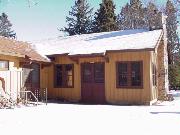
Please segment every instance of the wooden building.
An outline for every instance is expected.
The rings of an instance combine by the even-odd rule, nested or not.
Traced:
[[[167,45],[164,31],[162,30],[146,31],[148,30],[124,30],[126,31],[107,32],[72,36],[46,40],[33,43],[37,47],[37,51],[42,55],[48,56],[52,63],[41,68],[41,87],[48,87],[48,98],[59,99],[64,99],[69,101],[98,104],[102,104],[106,103],[111,104],[151,104],[160,99],[165,98],[168,87],[168,77],[167,54]]]
[[[22,42],[16,40],[10,39],[4,37],[0,37],[0,95],[6,93],[12,97],[12,98],[16,99],[22,87],[27,86],[31,83],[31,87],[40,87],[40,66],[43,64],[41,63],[45,63],[49,62],[48,59],[47,59],[43,57],[34,50],[28,43]],[[38,80],[38,76],[39,74],[39,78]]]

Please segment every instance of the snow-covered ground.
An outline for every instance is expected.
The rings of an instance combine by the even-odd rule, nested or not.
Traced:
[[[180,99],[176,98],[176,100],[172,102],[163,102],[158,105],[154,106],[124,106],[102,105],[82,105],[64,104],[60,104],[50,103],[46,106],[47,105],[40,105],[36,107],[22,107],[20,108],[0,110],[0,135],[37,135],[35,134],[44,135],[107,135],[145,135],[180,135]],[[180,92],[174,92],[174,96],[180,94]]]

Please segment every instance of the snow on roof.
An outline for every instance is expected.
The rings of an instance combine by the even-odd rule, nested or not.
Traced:
[[[41,56],[38,52],[33,49],[31,45],[26,42],[18,41],[15,39],[8,38],[6,37],[0,36],[0,54],[14,56],[19,57],[23,57],[28,56],[30,60],[45,62],[49,62],[49,59],[46,58]]]
[[[41,55],[65,54],[72,55],[90,54],[94,54],[105,53],[106,51],[117,50],[124,50],[131,49],[129,50],[138,49],[151,49],[155,48],[156,45],[159,39],[162,32],[162,30],[146,31],[148,30],[139,29],[135,29],[137,30],[127,30],[119,31],[107,32],[99,33],[87,34],[71,36],[54,38],[55,39],[49,39],[41,41],[33,42],[32,44]]]

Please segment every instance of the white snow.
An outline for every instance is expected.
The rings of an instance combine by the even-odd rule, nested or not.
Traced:
[[[36,47],[36,50],[42,55],[65,54],[73,55],[84,54],[93,54],[104,53],[107,51],[116,50],[137,49],[155,48],[155,47],[162,32],[162,30],[146,31],[148,30],[139,29],[135,29],[137,30],[129,30],[119,31],[107,32],[99,33],[87,34],[71,36],[66,37],[62,37],[40,41],[32,42],[31,44]]]
[[[5,135],[13,135],[11,134],[20,135],[37,135],[35,134],[44,135],[97,135],[95,134],[104,135],[179,135],[180,131],[180,119],[179,121],[180,113],[180,100],[176,100],[172,102],[164,102],[156,106],[125,106],[103,105],[82,105],[64,104],[60,104],[50,103],[46,106],[47,105],[42,105],[35,107],[27,107],[12,109],[0,110],[0,134]]]

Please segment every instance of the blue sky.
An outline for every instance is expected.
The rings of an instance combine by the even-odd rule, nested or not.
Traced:
[[[63,34],[58,31],[58,28],[61,28],[66,25],[65,19],[68,14],[70,10],[72,5],[74,5],[74,0],[29,0],[31,5],[29,8],[28,0],[0,0],[1,1],[0,6],[0,13],[4,12],[8,14],[9,18],[13,25],[13,28],[17,34],[18,40],[22,40],[27,41],[37,40],[55,37],[62,35]],[[116,5],[116,10],[117,14],[120,10],[121,5],[122,6],[130,0],[114,0],[114,1]],[[99,3],[103,0],[88,0],[88,1],[93,8],[94,6],[94,11],[99,7]],[[157,0],[157,2],[161,4],[165,2],[165,0]]]

